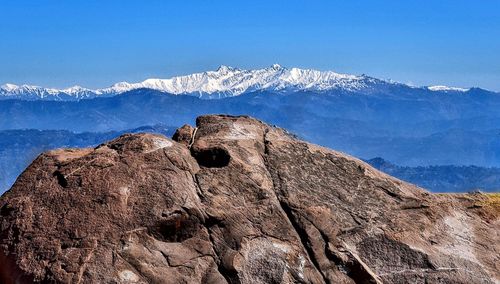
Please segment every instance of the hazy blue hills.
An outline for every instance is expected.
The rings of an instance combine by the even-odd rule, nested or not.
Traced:
[[[499,123],[500,95],[485,91],[474,93],[445,93],[416,90],[417,94],[411,93],[412,89],[402,88],[401,95],[365,94],[338,92],[321,93],[299,92],[288,93],[256,92],[218,100],[205,100],[190,96],[171,95],[156,91],[141,89],[113,97],[67,102],[6,100],[0,102],[0,129],[58,129],[79,132],[97,132],[116,131],[154,124],[180,125],[193,122],[197,115],[212,113],[246,114],[285,128],[310,141],[349,153],[362,158],[383,157],[397,164],[410,166],[450,164],[461,165],[500,166]]]
[[[473,166],[452,166],[454,165],[409,167],[399,166],[391,163],[381,158],[376,158],[365,161],[374,167],[382,171],[398,178],[420,186],[436,192],[465,192],[477,190],[495,192],[500,190],[500,168],[488,168]]]

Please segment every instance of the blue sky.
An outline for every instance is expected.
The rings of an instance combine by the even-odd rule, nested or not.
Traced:
[[[289,67],[300,67],[374,76],[419,85],[443,84],[461,87],[478,86],[500,92],[500,0],[465,1],[457,0],[421,1],[355,1],[280,0],[222,1],[98,0],[46,1],[1,0],[0,5],[0,83],[28,83],[51,87],[65,87],[77,84],[88,87],[104,87],[119,81],[140,81],[148,77],[165,78],[175,75],[214,69],[223,64],[243,68],[260,68],[276,63]]]

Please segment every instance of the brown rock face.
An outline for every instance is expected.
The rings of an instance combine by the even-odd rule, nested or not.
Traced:
[[[39,156],[0,200],[0,283],[16,283],[46,282],[53,283],[498,283],[500,275],[498,205],[486,195],[435,195],[381,173],[362,162],[346,155],[297,140],[284,132],[247,117],[204,116],[198,118],[196,130],[186,126],[179,130],[174,141],[161,136],[148,134],[126,135],[93,149],[56,150]]]

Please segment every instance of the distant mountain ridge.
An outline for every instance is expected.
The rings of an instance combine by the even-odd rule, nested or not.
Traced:
[[[490,167],[466,166],[446,165],[409,167],[396,165],[379,157],[365,161],[370,165],[377,169],[402,180],[406,181],[435,192],[468,192],[477,190],[494,192],[500,190],[500,168]]]
[[[79,86],[75,86],[63,89],[47,88],[36,86],[7,84],[0,86],[0,99],[50,100],[65,101],[88,99],[99,97],[108,97],[134,90],[146,88],[177,95],[193,95],[201,98],[212,99],[231,97],[254,91],[307,91],[320,92],[338,90],[349,92],[372,92],[377,89],[389,86],[398,86],[421,89],[436,92],[448,92],[465,93],[472,89],[467,89],[443,86],[414,87],[391,81],[383,80],[363,75],[354,75],[342,74],[331,71],[321,71],[310,69],[291,68],[289,69],[276,64],[267,68],[250,70],[245,70],[222,65],[216,70],[182,76],[178,76],[167,79],[148,79],[139,83],[119,82],[108,88],[96,89],[90,89]]]
[[[368,95],[335,91],[325,93],[305,92],[280,93],[261,91],[223,99],[208,100],[190,96],[178,96],[147,89],[134,90],[118,96],[67,102],[12,100],[0,100],[0,130],[33,128],[46,130],[57,129],[78,132],[104,132],[129,129],[146,125],[164,124],[171,125],[181,125],[192,122],[196,116],[209,113],[220,113],[237,115],[244,114],[253,116],[286,129],[309,141],[345,152],[361,158],[383,157],[390,161],[402,166],[436,165],[475,165],[485,167],[500,167],[500,113],[500,96],[486,91],[472,90],[462,95],[396,87]]]

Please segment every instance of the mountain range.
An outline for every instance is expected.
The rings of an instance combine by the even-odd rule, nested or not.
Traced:
[[[489,168],[473,166],[456,166],[452,165],[424,166],[411,167],[405,166],[399,166],[392,163],[381,158],[376,158],[365,161],[375,168],[397,178],[417,185],[435,192],[472,192],[476,190],[489,191],[491,192],[500,191],[500,168]]]
[[[130,91],[145,88],[178,95],[180,94],[191,95],[209,99],[237,96],[245,93],[264,90],[285,92],[294,91],[305,91],[322,92],[336,90],[341,90],[355,92],[372,92],[384,85],[405,85],[397,82],[378,79],[363,75],[352,75],[342,74],[331,71],[321,71],[309,69],[291,68],[289,69],[275,64],[268,68],[253,70],[244,70],[222,65],[215,71],[210,71],[183,76],[174,77],[169,79],[148,79],[139,83],[119,82],[108,88],[96,89],[90,89],[79,86],[75,86],[63,89],[47,88],[36,86],[7,84],[0,86],[0,99],[7,99],[12,98],[33,100],[37,99],[46,100],[75,100],[118,95]],[[430,91],[464,93],[471,89],[442,86],[430,86],[417,88]]]
[[[465,166],[467,173],[480,172],[490,177],[500,165],[500,94],[478,88],[465,89],[441,86],[417,87],[362,75],[344,75],[329,71],[319,71],[294,68],[289,69],[276,65],[264,69],[246,70],[223,66],[217,70],[166,79],[150,79],[140,83],[120,83],[105,89],[93,90],[76,87],[61,90],[27,86],[3,85],[0,95],[0,130],[6,139],[1,151],[0,164],[5,165],[6,179],[1,184],[10,185],[31,159],[42,151],[56,147],[73,147],[92,146],[106,138],[111,138],[110,133],[122,133],[136,128],[165,125],[173,128],[193,123],[197,116],[208,114],[250,115],[271,124],[284,128],[305,140],[350,154],[365,160],[381,157],[399,167],[396,176],[437,191],[484,189],[493,190],[500,188],[500,183],[494,178],[475,179],[472,174],[463,174]],[[85,132],[85,143],[77,143],[72,140],[60,140],[61,135],[50,131],[61,131],[71,137]],[[415,175],[433,166],[446,168],[435,175]],[[35,130],[45,131],[43,140]],[[18,154],[33,149],[28,156]],[[26,142],[15,145],[20,137]],[[388,172],[395,167],[384,167]]]

